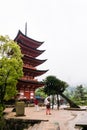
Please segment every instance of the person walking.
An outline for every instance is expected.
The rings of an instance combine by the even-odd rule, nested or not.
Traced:
[[[46,111],[46,115],[51,115],[50,108],[50,98],[49,97],[45,99]]]
[[[35,97],[34,102],[34,103],[36,111],[39,111],[38,101]]]

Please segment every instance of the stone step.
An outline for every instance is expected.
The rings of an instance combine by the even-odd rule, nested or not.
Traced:
[[[44,121],[41,121],[41,123],[39,123],[37,130],[42,130],[44,126]]]
[[[35,124],[34,125],[29,127],[28,130],[42,130],[44,122],[42,120],[42,122]]]
[[[38,122],[36,125],[35,123],[31,130],[37,130],[38,128],[38,124],[39,126]]]
[[[59,123],[55,122],[56,123],[48,122],[44,122],[44,125],[42,129],[40,130],[60,130]]]
[[[43,122],[37,124],[33,124],[35,125],[29,127],[28,130],[60,130],[59,123],[55,122],[54,123],[48,122],[41,121]]]
[[[28,126],[30,127],[26,130],[32,130],[32,126]],[[24,130],[25,130],[25,129],[24,128]]]

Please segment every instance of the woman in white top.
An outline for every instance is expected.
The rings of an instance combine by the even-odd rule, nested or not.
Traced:
[[[49,97],[45,99],[46,111],[46,115],[51,115],[50,110],[50,98]]]

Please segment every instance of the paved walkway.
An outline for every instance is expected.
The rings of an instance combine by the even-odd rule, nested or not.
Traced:
[[[25,116],[17,117],[15,112],[11,112],[12,108],[6,108],[5,111],[9,113],[8,116],[9,118],[13,118],[13,117],[15,118],[32,119],[36,120],[34,119],[44,120],[48,120],[48,122],[51,126],[52,123],[57,124],[59,124],[60,128],[60,130],[77,130],[79,129],[75,129],[75,123],[77,122],[81,115],[85,114],[86,112],[87,114],[87,111],[76,111],[62,110],[64,109],[56,110],[58,109],[51,110],[52,115],[51,113],[51,115],[46,115],[45,112],[45,107],[40,107],[40,110],[38,111],[36,111],[34,107],[26,107],[25,110]],[[54,130],[56,129],[52,129],[50,130]],[[45,125],[47,125],[46,123]],[[45,128],[44,130],[46,130]]]

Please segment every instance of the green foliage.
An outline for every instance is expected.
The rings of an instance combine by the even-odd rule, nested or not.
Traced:
[[[78,105],[87,105],[87,88],[82,86],[83,85],[78,85],[80,86],[77,86],[71,89],[68,89],[63,93]]]
[[[60,80],[54,76],[50,76],[46,77],[46,79],[44,81],[45,84],[44,91],[47,95],[52,95],[52,108],[53,110],[54,102],[54,95],[57,95],[57,107],[59,110],[59,99],[58,95],[64,92],[64,91],[68,86],[69,85],[65,82]]]
[[[36,96],[40,96],[41,97],[46,98],[47,96],[44,91],[44,88],[42,87],[37,89],[36,88],[35,94]]]
[[[84,89],[82,85],[80,85],[76,87],[74,98],[77,98],[78,100],[82,100],[82,99],[84,96]]]
[[[0,118],[0,130],[4,130],[4,129],[6,125],[6,121],[3,116]]]
[[[3,114],[3,107],[1,103],[0,106],[0,120]]]
[[[49,95],[54,94],[58,94],[64,92],[64,91],[68,86],[69,85],[65,82],[60,80],[54,76],[50,76],[46,77],[46,79],[44,81],[45,85],[44,89],[45,93]]]
[[[71,99],[74,97],[74,89],[70,89],[70,87],[69,87],[64,91],[64,95]]]
[[[50,76],[46,77],[46,79],[44,81],[45,84],[44,91],[47,95],[50,95],[55,94],[55,88],[57,84],[57,78],[54,76]]]
[[[0,104],[3,104],[3,100],[5,99],[7,100],[11,98],[17,94],[16,86],[18,79],[22,77],[23,75],[23,64],[21,51],[19,46],[13,41],[9,39],[9,37],[0,36]]]

